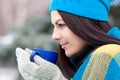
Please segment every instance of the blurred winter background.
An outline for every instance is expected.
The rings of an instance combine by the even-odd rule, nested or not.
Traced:
[[[52,41],[51,37],[52,31],[52,26],[50,20],[50,15],[48,12],[48,11],[50,0],[0,0],[0,80],[22,80],[22,78],[18,71],[16,62],[15,51],[16,47],[20,47],[24,49],[27,48],[34,49],[32,48],[37,47],[52,50],[57,50],[56,45],[56,43]],[[112,26],[120,26],[120,6],[116,6],[118,7],[112,7],[110,13],[110,17],[109,21]]]

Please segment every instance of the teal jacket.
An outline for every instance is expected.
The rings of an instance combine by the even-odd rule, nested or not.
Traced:
[[[109,44],[102,46],[98,48],[89,55],[83,63],[78,69],[76,73],[72,79],[73,80],[120,80],[120,45],[114,44]]]

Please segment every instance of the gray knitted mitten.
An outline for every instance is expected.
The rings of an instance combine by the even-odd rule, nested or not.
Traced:
[[[54,64],[47,61],[36,55],[34,58],[35,62],[31,62],[30,59],[30,55],[32,51],[28,49],[24,50],[20,48],[18,48],[17,47],[16,52],[18,67],[19,71],[22,76],[25,80],[67,80],[69,79],[65,78],[60,70],[57,65]]]

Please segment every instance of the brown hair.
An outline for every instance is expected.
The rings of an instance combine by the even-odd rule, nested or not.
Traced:
[[[79,37],[88,42],[88,48],[87,46],[85,50],[84,51],[83,49],[84,53],[82,53],[86,55],[82,56],[82,61],[81,59],[80,64],[86,56],[90,54],[90,51],[99,46],[106,44],[110,44],[114,43],[116,44],[120,44],[120,39],[117,39],[106,34],[107,32],[111,27],[108,22],[104,22],[91,19],[90,19],[83,17],[78,16],[70,14],[60,11],[58,11],[64,21],[71,31]],[[73,76],[76,70],[76,69],[72,63],[71,64],[70,58],[66,57],[65,52],[61,47],[60,45],[59,48],[59,55],[60,63],[62,68],[65,72],[66,73],[71,77]],[[86,49],[90,49],[86,51],[85,51]]]

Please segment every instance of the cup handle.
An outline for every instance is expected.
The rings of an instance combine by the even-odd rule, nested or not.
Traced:
[[[30,56],[30,61],[33,62],[34,62],[34,56],[36,55],[36,51],[33,51]]]

